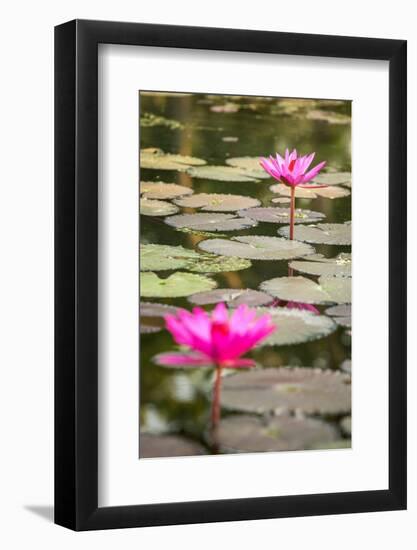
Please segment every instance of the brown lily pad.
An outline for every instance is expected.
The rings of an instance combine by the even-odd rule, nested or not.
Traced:
[[[240,305],[245,304],[252,307],[265,305],[270,303],[274,300],[271,296],[263,292],[250,289],[216,289],[212,291],[198,293],[191,296],[187,299],[192,303],[198,305],[203,305],[214,304],[222,302],[226,303],[230,307],[237,307]]]
[[[221,399],[222,406],[234,410],[263,414],[268,412],[301,411],[307,414],[338,414],[351,411],[351,382],[350,375],[337,371],[307,368],[283,368],[269,368],[240,373],[224,378]]]
[[[224,419],[220,424],[218,432],[219,443],[223,451],[228,453],[290,451],[309,449],[323,441],[330,442],[336,439],[338,433],[331,425],[320,420],[308,418],[300,418],[289,416],[282,416],[267,420],[247,415],[236,415]]]

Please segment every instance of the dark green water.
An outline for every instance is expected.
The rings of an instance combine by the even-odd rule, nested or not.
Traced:
[[[150,113],[180,122],[184,127],[178,130],[163,126],[141,127],[140,148],[157,147],[167,152],[203,158],[210,165],[224,165],[227,158],[245,156],[264,156],[296,147],[301,154],[316,151],[315,163],[324,160],[335,170],[350,171],[350,124],[333,124],[325,121],[311,120],[299,113],[292,115],[280,113],[278,100],[263,98],[233,98],[229,100],[242,107],[236,113],[217,113],[210,110],[211,105],[224,102],[221,98],[201,95],[170,97],[142,95],[140,101],[141,114]],[[203,443],[210,411],[210,374],[206,369],[187,371],[166,369],[154,365],[150,360],[155,354],[174,349],[171,335],[164,330],[155,334],[140,335],[140,406],[141,428],[151,432],[182,433]],[[338,369],[343,360],[350,358],[350,338],[342,327],[328,337],[296,346],[266,347],[248,354],[264,366],[281,366],[288,365]],[[141,181],[162,181],[192,187],[195,193],[228,193],[255,196],[266,206],[271,206],[271,198],[275,196],[268,188],[276,181],[270,179],[260,181],[254,194],[254,183],[224,182],[192,178],[185,173],[142,169]],[[287,275],[287,261],[253,261],[250,269],[212,275],[220,288],[258,288],[260,283],[270,278]],[[141,242],[176,245],[193,248],[204,238],[176,231],[160,218],[141,216],[140,224]],[[336,199],[318,198],[313,200],[297,199],[296,206],[322,212],[326,215],[325,222],[340,223],[351,219],[351,196]],[[229,235],[276,235],[280,225],[260,222],[256,228],[227,233]],[[331,258],[340,252],[349,252],[351,248],[326,245],[313,245],[317,252]],[[147,300],[191,308],[189,302],[184,298]],[[336,106],[331,106],[331,110],[350,116],[350,104],[345,101]],[[235,142],[223,141],[224,136],[238,138]]]

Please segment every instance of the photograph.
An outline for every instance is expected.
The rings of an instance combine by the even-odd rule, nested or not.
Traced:
[[[140,183],[139,317],[140,321],[140,427],[139,458],[351,448],[351,192],[351,101],[347,99],[326,99],[238,96],[139,90]]]

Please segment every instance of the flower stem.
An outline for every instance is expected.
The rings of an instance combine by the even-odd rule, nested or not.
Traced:
[[[290,240],[294,240],[294,226],[295,206],[295,186],[291,186],[291,193],[290,214]]]
[[[213,433],[217,429],[220,419],[220,401],[221,383],[222,367],[218,363],[215,370],[215,381],[213,391],[212,405],[211,416],[211,422]]]

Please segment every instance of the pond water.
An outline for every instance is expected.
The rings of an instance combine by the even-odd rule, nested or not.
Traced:
[[[351,172],[350,102],[311,102],[299,103],[273,98],[234,97],[202,95],[184,95],[174,96],[147,93],[140,96],[141,129],[140,134],[140,148],[158,148],[168,153],[193,156],[206,161],[208,165],[225,165],[228,158],[265,156],[294,148],[302,154],[316,152],[315,163],[327,160],[326,171]],[[151,360],[156,354],[176,349],[171,336],[166,330],[140,335],[140,433],[163,433],[178,434],[198,443],[208,453],[213,452],[207,432],[209,420],[212,377],[211,369],[169,369],[155,365]],[[325,369],[340,370],[340,365],[352,355],[350,329],[339,327],[327,337],[295,345],[261,347],[247,354],[263,367],[298,366]],[[194,193],[228,193],[255,197],[265,206],[289,206],[270,202],[279,195],[270,191],[270,186],[277,183],[272,178],[246,182],[221,181],[192,177],[184,171],[148,169],[141,167],[140,181],[176,183],[193,189]],[[257,289],[263,281],[288,275],[288,260],[270,261],[252,260],[252,266],[243,270],[210,274],[220,288]],[[140,215],[140,243],[177,245],[196,250],[199,242],[208,238],[198,234],[179,231],[165,223],[166,217]],[[343,223],[351,219],[351,195],[339,198],[296,199],[296,207],[325,213],[324,223]],[[245,235],[276,235],[282,224],[259,222],[257,226],[228,232],[220,231],[224,238]],[[328,258],[351,251],[350,246],[312,244],[316,252]],[[340,440],[346,439],[346,431],[339,428],[345,413],[318,415],[336,429]],[[143,301],[192,308],[187,298],[160,298],[146,297]],[[180,208],[179,213],[199,212],[188,208]],[[235,413],[222,409],[222,418]],[[318,277],[297,273],[317,282]],[[165,271],[157,274],[165,277],[174,271]],[[316,305],[323,313],[329,306]],[[156,319],[155,326],[162,326],[161,320]]]

